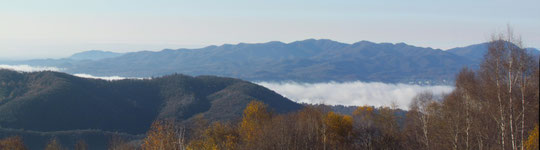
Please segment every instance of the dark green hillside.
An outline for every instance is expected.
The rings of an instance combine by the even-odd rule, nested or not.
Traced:
[[[124,133],[112,132],[97,130],[93,129],[87,130],[78,130],[60,131],[48,132],[32,131],[17,129],[10,129],[0,128],[0,138],[9,137],[15,135],[23,137],[24,142],[27,147],[31,150],[39,150],[44,148],[44,147],[50,139],[55,138],[64,146],[71,149],[79,140],[84,140],[88,144],[88,148],[94,150],[103,150],[107,149],[108,143],[113,137],[123,139],[126,141],[132,141],[129,143],[139,144],[138,141],[144,137],[144,134],[137,135],[133,135]]]
[[[241,112],[249,101],[256,99],[266,103],[277,112],[289,112],[301,108],[301,106],[263,87],[242,80],[209,76],[194,77],[176,74],[152,79],[138,80],[133,79],[114,81],[81,78],[58,72],[45,72],[23,73],[0,69],[0,127],[40,131],[56,131],[90,129],[97,129],[105,131],[139,134],[146,132],[152,122],[157,119],[172,118],[180,121],[187,120],[197,114],[201,114],[210,119],[225,120],[240,117]]]

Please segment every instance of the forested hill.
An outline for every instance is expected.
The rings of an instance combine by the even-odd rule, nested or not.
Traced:
[[[91,74],[97,76],[110,76],[143,77],[160,76],[177,72],[189,75],[214,75],[238,78],[251,81],[288,81],[311,82],[346,81],[378,81],[395,83],[397,82],[404,83],[422,81],[437,81],[451,83],[454,74],[463,66],[475,66],[474,61],[448,52],[437,49],[418,47],[401,43],[396,44],[386,43],[376,43],[365,41],[349,44],[323,39],[319,40],[310,39],[291,43],[273,42],[249,44],[243,43],[234,45],[226,44],[219,46],[211,46],[195,49],[166,49],[158,52],[148,51],[143,51],[120,54],[112,54],[105,52],[92,51],[75,54],[74,56],[85,58],[95,57],[95,53],[101,54],[94,59],[73,59],[76,57],[70,57],[62,59],[47,59],[12,62],[6,62],[6,64],[25,64],[35,66],[47,66],[63,68],[62,72]]]
[[[89,51],[75,54],[71,57],[60,59],[47,59],[12,62],[4,62],[8,64],[25,64],[35,66],[48,66],[62,68],[64,72],[90,74],[98,76],[150,77],[171,74],[176,72],[189,75],[214,75],[238,78],[251,81],[288,81],[311,82],[346,81],[373,81],[393,83],[411,83],[428,82],[436,84],[453,84],[454,75],[463,67],[477,68],[481,59],[487,51],[486,43],[451,49],[446,51],[431,48],[419,47],[402,43],[393,44],[389,43],[375,43],[367,41],[362,41],[350,44],[324,39],[317,40],[312,39],[287,43],[280,42],[227,44],[194,49],[167,49],[160,51],[143,51],[127,53],[116,53],[100,51]],[[540,51],[531,48],[529,52],[538,56]]]
[[[150,79],[130,79],[114,81],[109,81],[76,77],[65,73],[53,72],[41,72],[23,73],[7,70],[0,70],[0,127],[22,129],[36,131],[55,131],[89,129],[97,129],[105,131],[122,132],[132,134],[141,134],[146,132],[152,122],[157,119],[172,118],[181,121],[191,119],[194,115],[201,114],[209,120],[226,120],[240,117],[245,106],[252,100],[256,99],[264,102],[277,113],[282,113],[296,110],[303,107],[274,92],[258,85],[237,79],[208,76],[202,76],[194,77],[176,74]]]
[[[197,49],[190,49],[164,50],[157,52],[144,51],[125,54],[117,57],[87,62],[65,64],[66,71],[72,73],[86,73],[101,76],[110,76],[114,75],[138,77],[156,76],[178,72],[190,75],[215,75],[231,77],[254,81],[281,81],[288,80],[306,82],[351,81],[374,81],[395,83],[399,82],[404,83],[422,81],[447,81],[452,79],[454,74],[462,67],[474,64],[470,60],[438,49],[424,48],[405,44],[375,43],[363,41],[352,44],[341,43],[336,41],[321,39],[322,40],[309,39],[290,43],[273,42],[250,44],[242,43],[234,45],[228,44]]]

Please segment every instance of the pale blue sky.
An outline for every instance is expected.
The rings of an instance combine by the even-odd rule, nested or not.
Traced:
[[[489,40],[491,34],[505,29],[507,24],[512,24],[516,33],[521,35],[526,46],[540,48],[540,0],[525,1],[513,0],[453,0],[449,1],[425,0],[360,1],[356,0],[301,0],[297,1],[285,0],[274,0],[270,1],[252,0],[205,1],[155,0],[142,1],[138,0],[94,0],[90,1],[60,0],[0,0],[0,59],[53,58],[65,57],[76,52],[94,49],[122,52],[145,50],[160,50],[166,48],[191,48],[228,43],[256,43],[272,41],[289,42],[311,38],[325,38],[347,43],[352,43],[363,40],[394,43],[401,42],[419,46],[445,49],[479,43]]]

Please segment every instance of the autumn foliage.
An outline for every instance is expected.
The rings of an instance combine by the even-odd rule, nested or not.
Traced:
[[[529,135],[527,140],[525,144],[525,146],[527,150],[538,150],[539,148],[539,130],[538,123],[533,130],[529,132]]]
[[[262,142],[263,137],[259,135],[263,135],[264,128],[271,120],[271,114],[269,113],[265,104],[259,101],[251,101],[244,110],[242,120],[239,126],[239,133],[243,143],[245,143],[247,147],[253,147],[256,146],[251,144],[255,143]]]
[[[27,149],[24,144],[21,137],[17,136],[13,136],[15,137],[10,137],[2,139],[0,139],[0,149],[3,150],[25,150]]]
[[[204,130],[203,134],[198,137],[198,138],[193,140],[187,145],[187,149],[191,150],[210,149],[236,149],[238,141],[238,134],[235,128],[234,128],[229,124],[219,122],[215,122],[210,126]]]
[[[65,149],[62,145],[58,140],[57,138],[52,138],[45,147],[44,150],[65,150]]]
[[[144,150],[176,150],[181,148],[183,143],[181,136],[178,131],[173,121],[157,121],[152,124],[150,131],[147,133],[147,137],[143,140],[143,143],[141,147]]]
[[[352,117],[347,115],[343,115],[337,114],[333,112],[328,112],[324,119],[325,133],[324,138],[325,136],[325,142],[329,144],[330,145],[334,145],[336,149],[342,149],[344,148],[340,146],[344,146],[347,145],[351,142],[352,136]]]

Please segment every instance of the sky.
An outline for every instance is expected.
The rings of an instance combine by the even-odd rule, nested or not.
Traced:
[[[329,39],[346,43],[352,43],[364,40],[376,42],[405,43],[418,46],[445,49],[470,45],[488,41],[493,33],[502,32],[509,23],[516,33],[521,35],[525,46],[540,48],[540,0],[525,1],[515,0],[453,0],[449,1],[427,0],[390,0],[370,1],[348,0],[273,0],[269,1],[255,0],[239,0],[217,1],[200,0],[194,1],[172,0],[89,0],[85,1],[69,0],[0,0],[0,59],[62,58],[74,53],[89,50],[102,50],[118,52],[128,52],[145,50],[155,51],[167,48],[195,48],[213,45],[244,43],[259,43],[271,41],[290,42],[312,38],[319,39]]]

